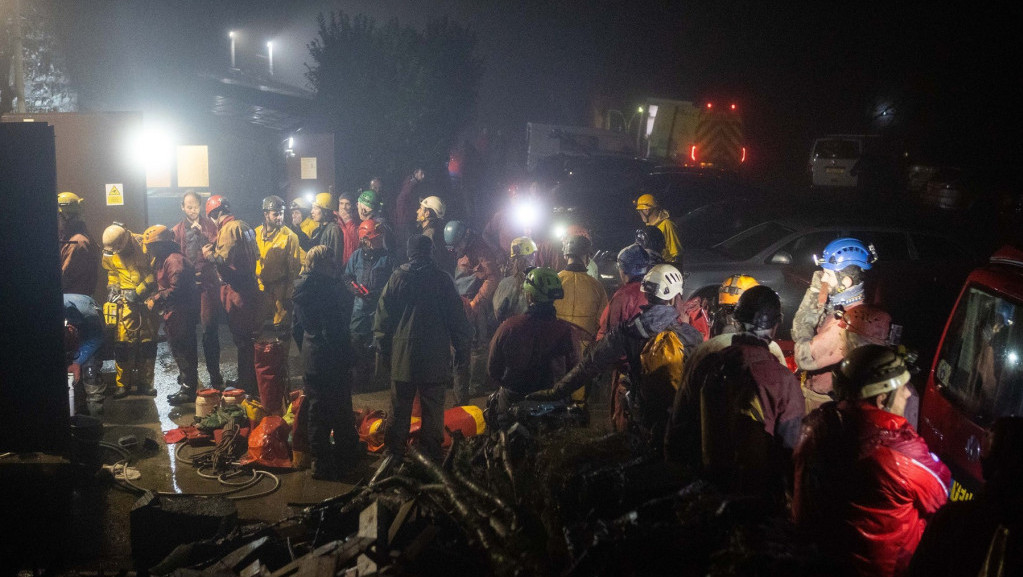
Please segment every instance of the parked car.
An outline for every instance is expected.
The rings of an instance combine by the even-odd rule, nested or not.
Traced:
[[[939,348],[927,377],[921,405],[920,431],[930,447],[953,471],[953,483],[950,496],[953,501],[971,499],[983,483],[980,457],[987,430],[998,417],[1023,414],[1023,290],[1023,251],[1006,246],[994,254],[987,265],[972,272],[965,282],[943,332]]]
[[[944,319],[934,311],[946,311],[955,299],[955,289],[977,261],[970,252],[953,238],[942,233],[908,226],[880,226],[857,221],[840,222],[812,216],[792,216],[757,224],[708,249],[687,250],[685,261],[685,299],[697,295],[714,299],[721,282],[732,274],[747,274],[776,290],[780,295],[786,320],[780,328],[778,338],[789,338],[792,319],[816,269],[813,256],[820,253],[832,239],[850,236],[874,245],[880,258],[871,271],[872,292],[878,295],[880,304],[892,314],[893,322],[903,326],[903,341],[927,352],[933,352]]]

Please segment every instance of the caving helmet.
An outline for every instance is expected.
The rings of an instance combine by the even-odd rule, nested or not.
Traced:
[[[835,390],[841,400],[855,400],[868,399],[884,393],[889,393],[907,384],[910,380],[910,373],[902,357],[886,346],[874,344],[868,344],[850,351],[833,372]]]
[[[454,220],[447,223],[444,228],[444,241],[448,248],[452,248],[464,240],[465,240],[469,232],[469,228],[461,221]]]
[[[641,291],[646,294],[654,296],[665,301],[671,301],[675,296],[683,294],[683,275],[678,269],[671,265],[667,264],[657,264],[651,268],[643,278],[641,286]]]
[[[216,220],[220,212],[226,211],[230,211],[230,206],[227,200],[222,195],[211,195],[207,200],[205,204],[205,210],[207,217]]]
[[[301,197],[293,199],[289,206],[289,210],[300,210],[304,216],[308,216],[311,209],[311,205],[309,201]]]
[[[734,320],[750,327],[754,330],[769,330],[782,321],[782,315],[780,299],[777,293],[770,288],[762,285],[758,285],[745,290],[739,298],[733,314]]]
[[[421,200],[420,206],[431,210],[436,214],[437,218],[444,218],[446,207],[443,201],[438,196],[429,196]]]
[[[376,192],[372,190],[365,190],[361,192],[356,203],[366,207],[373,211],[376,211],[380,209],[380,201]]]
[[[323,210],[333,212],[334,210],[334,204],[332,195],[328,192],[317,193],[314,199],[313,205]]]
[[[59,214],[69,217],[80,215],[81,210],[81,206],[83,199],[74,193],[70,192],[60,192],[57,197]]]
[[[381,232],[377,227],[376,222],[372,219],[369,219],[362,221],[358,228],[358,237],[361,241],[363,238],[372,240],[381,236]]]
[[[131,240],[131,234],[124,226],[119,223],[114,223],[106,228],[102,235],[103,254],[110,256],[120,254],[129,244]]]
[[[524,236],[522,237],[518,237],[512,240],[510,247],[510,258],[514,258],[520,256],[524,257],[536,253],[537,247],[534,241],[528,237]]]
[[[262,208],[263,212],[268,212],[273,211],[282,212],[285,210],[286,204],[284,200],[280,197],[275,195],[271,195],[263,199],[262,204]]]
[[[566,237],[563,243],[563,253],[565,257],[570,256],[581,257],[590,255],[592,248],[592,243],[588,237],[580,235],[575,235]]]
[[[652,263],[650,255],[648,251],[638,244],[631,244],[620,251],[617,256],[617,265],[624,275],[630,279],[644,275],[649,271]]]
[[[658,203],[654,196],[650,194],[642,194],[635,202],[635,210],[641,210],[658,208]]]
[[[523,285],[523,289],[525,293],[531,296],[533,302],[543,303],[550,302],[564,298],[564,292],[561,281],[556,272],[549,268],[541,267],[530,269],[526,276]]]
[[[174,243],[175,241],[173,231],[161,224],[149,226],[143,233],[142,238],[143,245],[148,245],[159,242],[165,242]]]
[[[829,243],[825,248],[820,257],[814,256],[815,264],[826,270],[838,271],[850,266],[857,266],[863,270],[869,270],[877,259],[877,253],[872,245],[865,245],[860,240],[853,238],[840,238]]]
[[[753,276],[739,274],[735,274],[726,279],[719,288],[718,293],[718,305],[736,305],[740,297],[746,290],[759,284]]]

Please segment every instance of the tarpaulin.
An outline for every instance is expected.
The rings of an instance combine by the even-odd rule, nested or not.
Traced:
[[[253,464],[278,468],[291,468],[292,464],[291,450],[288,444],[288,436],[290,428],[281,416],[266,416],[248,437],[248,453],[239,461],[243,465]]]

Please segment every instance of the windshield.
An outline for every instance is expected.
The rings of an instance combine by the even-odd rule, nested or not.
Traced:
[[[763,250],[775,244],[795,231],[777,222],[772,221],[758,225],[728,239],[713,247],[718,251],[736,260],[748,260]]]
[[[935,374],[944,395],[970,413],[979,425],[988,426],[998,417],[1023,413],[1023,364],[1020,357],[1023,353],[1023,330],[1019,322],[1020,305],[975,287],[971,287],[956,311],[943,344]]]

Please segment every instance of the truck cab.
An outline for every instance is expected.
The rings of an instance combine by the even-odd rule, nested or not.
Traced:
[[[984,483],[980,460],[990,426],[1000,417],[1023,414],[1023,284],[1023,250],[1005,246],[994,254],[987,265],[975,270],[969,275],[947,322],[924,389],[919,428],[929,447],[952,469],[953,481],[950,497],[953,501],[971,499]]]

